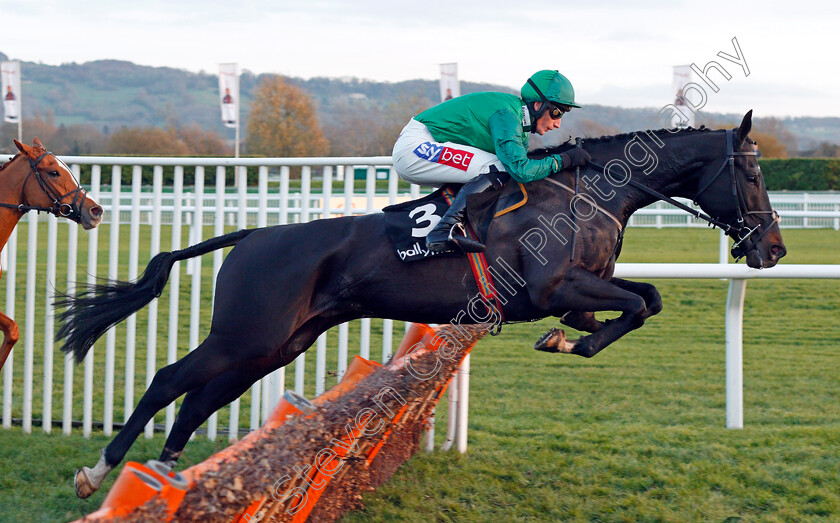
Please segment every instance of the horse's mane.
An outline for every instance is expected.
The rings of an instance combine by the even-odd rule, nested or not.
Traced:
[[[687,128],[664,128],[655,130],[637,131],[626,133],[589,138],[581,138],[584,144],[602,144],[630,139],[639,134],[647,134],[668,136],[672,136],[677,133],[691,133],[710,132],[712,130],[702,125],[698,128],[689,127]],[[561,153],[575,146],[574,140],[570,137],[567,141],[556,146],[548,148],[533,150],[530,154],[540,156]]]
[[[18,157],[20,153],[18,153],[18,154],[10,158],[7,162],[0,164],[0,171],[4,170],[13,160]]]

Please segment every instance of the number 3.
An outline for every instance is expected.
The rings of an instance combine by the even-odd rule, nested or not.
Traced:
[[[438,223],[441,219],[441,217],[435,214],[436,206],[430,202],[429,204],[425,204],[414,209],[409,213],[409,217],[414,218],[418,227],[412,229],[412,237],[425,237]],[[429,224],[424,227],[422,226],[425,222]],[[415,217],[419,212],[419,216]]]

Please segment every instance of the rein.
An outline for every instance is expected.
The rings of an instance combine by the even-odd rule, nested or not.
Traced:
[[[77,183],[77,188],[63,195],[58,195],[54,189],[46,182],[38,169],[38,164],[47,156],[56,156],[52,153],[47,151],[34,160],[29,157],[30,170],[22,186],[21,203],[17,204],[0,203],[0,207],[14,209],[25,214],[29,211],[46,212],[78,222],[81,217],[81,213],[80,202],[84,199],[86,191]],[[33,173],[39,185],[49,199],[53,200],[53,206],[49,207],[33,206],[25,204],[25,200],[24,189]],[[71,203],[63,203],[61,201],[70,196],[74,196]]]
[[[577,227],[573,227],[572,232],[571,246],[570,257],[570,261],[574,260],[575,246],[576,243],[575,238]],[[580,166],[577,166],[575,174],[574,191],[575,196],[578,196],[579,186],[580,170]],[[582,140],[578,137],[576,140],[576,148],[582,149]],[[576,225],[577,215],[573,212],[573,225]]]
[[[692,215],[696,218],[705,221],[710,225],[722,229],[725,233],[737,236],[738,240],[733,244],[731,251],[736,261],[745,255],[746,248],[742,244],[748,240],[750,236],[766,225],[760,223],[751,229],[744,225],[744,216],[755,214],[771,214],[775,217],[761,232],[755,242],[759,241],[768,233],[771,226],[781,220],[776,210],[762,211],[751,211],[747,207],[736,178],[734,160],[736,156],[757,156],[757,151],[734,151],[734,133],[733,129],[726,129],[726,157],[715,175],[697,192],[692,200],[697,204],[698,197],[718,179],[728,165],[731,183],[732,193],[737,214],[737,226],[730,225],[684,204],[645,185],[630,178],[627,184],[655,198],[666,202]],[[586,165],[599,169],[606,174],[606,167],[590,160]]]

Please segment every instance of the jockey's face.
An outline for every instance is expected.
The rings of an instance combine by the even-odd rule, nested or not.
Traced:
[[[560,118],[552,119],[550,115],[551,111],[545,111],[537,121],[536,120],[535,129],[537,134],[542,135],[549,131],[560,128],[562,119]],[[542,102],[536,102],[535,107],[538,111],[541,108]]]

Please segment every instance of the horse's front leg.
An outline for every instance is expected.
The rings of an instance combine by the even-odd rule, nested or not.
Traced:
[[[0,368],[1,370],[9,354],[19,338],[19,331],[17,323],[0,311],[0,329],[3,333],[4,336],[2,344],[0,347]]]
[[[539,305],[554,310],[579,311],[578,319],[584,318],[597,311],[622,311],[621,316],[608,322],[601,322],[600,328],[592,334],[573,341],[566,340],[563,331],[553,329],[541,338],[534,347],[538,350],[576,354],[586,357],[593,356],[628,332],[640,327],[649,315],[645,298],[610,281],[606,281],[595,275],[581,269],[574,269],[543,294],[544,302]],[[620,280],[626,287],[631,283]]]
[[[645,301],[646,306],[645,319],[661,312],[663,305],[661,296],[656,287],[648,283],[640,282],[635,282],[618,278],[611,278],[609,282],[623,289],[634,293],[642,297]]]
[[[605,322],[601,322],[595,318],[594,312],[588,311],[582,311],[572,310],[574,311],[569,311],[560,317],[560,321],[562,324],[583,332],[593,333],[599,331],[605,326]]]
[[[662,299],[656,287],[647,283],[630,281],[617,278],[611,278],[610,282],[624,289],[634,293],[642,297],[645,301],[646,308],[645,319],[659,313],[662,309]],[[560,322],[564,325],[583,332],[593,333],[598,331],[613,320],[608,319],[603,322],[596,319],[594,312],[588,311],[578,311],[575,310],[567,312],[560,317]]]

